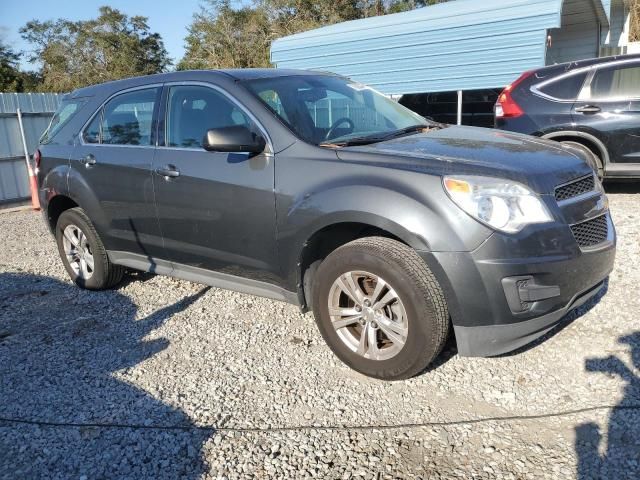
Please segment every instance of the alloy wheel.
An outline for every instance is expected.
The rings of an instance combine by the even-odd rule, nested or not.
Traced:
[[[404,306],[398,294],[386,281],[377,275],[364,271],[349,271],[339,276],[333,283],[329,292],[328,307],[332,325],[341,341],[353,352],[365,358],[373,360],[387,360],[398,354],[406,343],[408,332],[408,320]]]
[[[91,246],[88,242],[87,237],[81,229],[75,225],[71,224],[66,227],[63,232],[63,247],[66,258],[69,264],[76,275],[85,280],[89,279],[93,275],[94,269],[94,260]]]

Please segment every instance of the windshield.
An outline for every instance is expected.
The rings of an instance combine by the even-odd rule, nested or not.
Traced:
[[[299,137],[307,142],[315,145],[341,143],[348,143],[350,139],[370,138],[374,141],[398,131],[420,126],[429,127],[434,125],[427,120],[367,86],[339,77],[324,75],[313,76],[303,75],[266,78],[247,81],[243,83]]]

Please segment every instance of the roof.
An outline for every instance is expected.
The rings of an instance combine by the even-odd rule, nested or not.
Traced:
[[[93,95],[100,89],[115,90],[155,83],[201,79],[212,76],[223,77],[230,77],[236,80],[246,80],[262,78],[277,77],[296,75],[318,75],[320,72],[310,72],[306,70],[283,69],[267,68],[248,68],[246,69],[194,70],[187,70],[155,74],[143,76],[131,77],[102,83],[77,89],[71,94],[74,98]]]
[[[636,54],[630,54],[611,56],[594,58],[575,61],[556,64],[544,67],[536,70],[536,73],[541,74],[546,74],[564,71],[575,70],[580,68],[612,62],[628,60],[640,60],[640,53]]]
[[[384,93],[395,94],[490,88],[507,85],[523,71],[545,66],[547,30],[561,27],[563,3],[576,0],[457,0],[400,13],[345,22],[281,38],[274,41],[271,50],[271,61],[279,68],[299,68],[329,71],[350,77],[373,86]],[[600,0],[580,0],[578,4],[585,14],[592,15],[603,25],[608,26],[607,16]]]

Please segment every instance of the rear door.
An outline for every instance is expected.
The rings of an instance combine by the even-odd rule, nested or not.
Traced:
[[[596,130],[608,149],[611,164],[605,167],[612,170],[630,168],[640,168],[640,158],[640,62],[626,62],[617,64],[595,68],[591,79],[583,90],[578,101],[574,104],[573,113],[574,121],[579,125],[584,125]]]
[[[75,171],[70,177],[70,182],[77,182],[76,186],[70,183],[70,191],[86,197],[79,200],[96,226],[108,250],[137,255],[149,261],[152,257],[163,256],[162,239],[155,211],[151,170],[155,147],[154,129],[155,117],[161,91],[161,86],[152,86],[125,91],[114,96],[96,113],[82,132],[72,156],[71,167]]]
[[[245,125],[265,136],[263,131],[244,108],[225,92],[207,84],[178,84],[164,86],[162,121],[159,128],[161,141],[154,159],[154,180],[157,211],[166,250],[176,269],[189,270],[197,275],[206,275],[201,269],[275,283],[277,275],[274,182],[274,161],[269,145],[263,154],[251,156],[247,153],[208,152],[201,145],[207,129],[241,125]]]
[[[536,100],[529,106],[525,103],[523,107],[526,113],[534,122],[540,131],[544,131],[550,127],[554,129],[571,129],[573,124],[573,107],[587,77],[587,71],[580,71],[567,74],[539,83],[532,88],[533,92],[545,101]]]

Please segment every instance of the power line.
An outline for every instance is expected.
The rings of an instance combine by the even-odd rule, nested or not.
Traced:
[[[118,423],[89,423],[61,422],[5,417],[0,417],[0,423],[30,425],[46,427],[69,428],[135,429],[142,430],[187,431],[201,431],[239,433],[264,433],[302,431],[348,431],[408,429],[428,427],[442,427],[497,422],[524,421],[568,416],[595,411],[610,410],[640,410],[640,404],[632,404],[630,405],[602,405],[542,414],[483,417],[478,418],[446,421],[433,421],[409,423],[373,425],[307,425],[272,427],[219,427],[212,425],[153,425]]]

